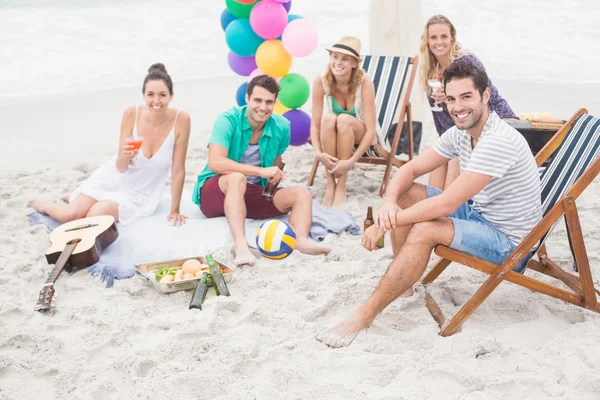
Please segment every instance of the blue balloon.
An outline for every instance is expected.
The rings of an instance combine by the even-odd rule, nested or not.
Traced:
[[[291,2],[292,4],[291,0],[285,3],[281,3],[289,14],[289,11],[291,7]]]
[[[239,107],[243,106],[247,104],[245,98],[248,86],[248,82],[243,82],[239,87],[236,92],[236,100]]]
[[[301,16],[296,14],[289,14],[288,17],[288,23],[294,20],[299,19],[303,19],[305,18]]]
[[[263,43],[264,39],[258,36],[252,29],[249,20],[244,18],[240,18],[231,22],[227,27],[225,33],[227,45],[231,51],[239,56],[247,57],[255,55],[256,52],[261,43]]]
[[[236,19],[237,19],[234,15],[230,13],[230,12],[227,8],[222,12],[220,20],[223,31],[225,31],[230,22],[231,22]]]

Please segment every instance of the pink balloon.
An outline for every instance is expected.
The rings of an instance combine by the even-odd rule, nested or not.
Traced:
[[[257,68],[253,70],[248,77],[248,82],[254,78],[255,77],[261,75],[265,75],[265,73],[258,68]]]
[[[288,22],[287,12],[282,4],[266,0],[262,0],[253,7],[249,18],[252,29],[259,37],[270,40],[278,38],[282,33]]]
[[[305,19],[297,19],[290,22],[285,28],[282,35],[282,44],[287,53],[295,57],[305,57],[311,54],[318,47],[318,34],[315,25]]]
[[[258,68],[256,68],[256,69],[252,71],[248,77],[248,82],[254,78],[255,77],[261,75],[266,75],[265,73]],[[277,81],[275,82],[279,83],[281,81],[282,77],[273,78]]]

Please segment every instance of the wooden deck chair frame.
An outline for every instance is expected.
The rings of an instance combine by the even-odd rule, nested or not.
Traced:
[[[357,161],[360,163],[365,163],[385,165],[386,167],[379,193],[379,197],[384,195],[390,176],[392,165],[399,167],[413,159],[413,136],[412,117],[410,100],[410,96],[418,65],[418,56],[416,55],[410,58],[410,71],[407,83],[403,91],[398,96],[403,99],[399,105],[399,114],[397,127],[394,136],[389,152],[379,144],[373,146],[373,150],[378,153],[381,157],[362,157]],[[404,120],[407,120],[408,140],[408,160],[401,160],[395,157],[401,134]],[[307,186],[312,186],[320,163],[315,157],[312,168],[307,181]],[[388,132],[383,132],[384,136]],[[393,113],[396,113],[396,108]]]
[[[542,219],[500,266],[485,261],[441,245],[436,246],[435,253],[441,258],[433,268],[429,270],[421,281],[425,286],[425,299],[427,308],[440,327],[440,336],[452,336],[498,286],[505,280],[532,290],[599,313],[600,309],[596,294],[600,293],[594,286],[575,201],[600,172],[600,158],[596,158],[568,190],[548,211]],[[452,262],[459,263],[490,275],[486,281],[450,320],[446,319],[441,310],[427,290],[427,286],[437,278]],[[562,281],[572,292],[527,276],[511,271],[516,266],[563,215],[565,215],[569,236],[573,246],[575,260],[579,269],[579,276],[565,271],[549,258],[543,243],[536,252],[540,261],[532,259],[527,263],[528,268]],[[554,136],[540,151],[535,157],[538,167],[556,151],[580,116],[588,111],[581,108]]]

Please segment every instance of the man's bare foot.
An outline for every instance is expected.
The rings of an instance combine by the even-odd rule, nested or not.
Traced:
[[[345,320],[333,327],[322,331],[317,334],[316,339],[324,343],[330,347],[335,348],[344,347],[350,345],[360,331],[368,327],[369,323],[366,323],[357,312],[355,312]]]
[[[299,238],[296,242],[296,247],[294,248],[304,254],[315,255],[320,255],[322,254],[327,255],[330,251],[330,247],[323,246],[306,238]]]
[[[251,266],[255,264],[257,261],[256,257],[253,255],[248,247],[244,247],[246,248],[233,249],[234,257],[234,264],[238,267],[243,265],[247,265]]]
[[[336,189],[335,194],[333,200],[332,207],[335,208],[344,206],[346,202],[346,193],[345,189],[340,189],[339,186]]]
[[[332,205],[334,197],[335,189],[335,187],[332,187],[328,186],[326,190],[326,193],[322,201],[321,205],[326,208],[330,208]]]
[[[406,298],[412,296],[414,294],[413,289],[411,286],[410,288],[403,292],[399,297],[404,298]]]
[[[32,200],[27,203],[26,206],[32,208],[38,212],[44,214],[46,214],[45,209],[46,211],[47,206],[55,203],[55,201],[53,200],[45,199],[41,199],[39,200]]]

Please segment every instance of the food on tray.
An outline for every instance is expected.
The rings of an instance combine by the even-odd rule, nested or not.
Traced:
[[[170,275],[174,277],[176,273],[179,269],[177,268],[163,268],[156,270],[154,273],[157,281],[161,281],[164,276],[169,275]]]
[[[195,274],[202,269],[202,264],[196,259],[187,259],[182,265],[182,269],[183,273],[188,273]]]
[[[195,278],[202,278],[203,272],[206,272],[203,270],[201,270],[197,272],[196,271]]]
[[[192,279],[196,278],[195,277],[194,274],[193,274],[189,272],[185,272],[183,275],[183,280]]]
[[[159,282],[163,283],[172,282],[174,281],[174,276],[169,274],[162,277]]]

